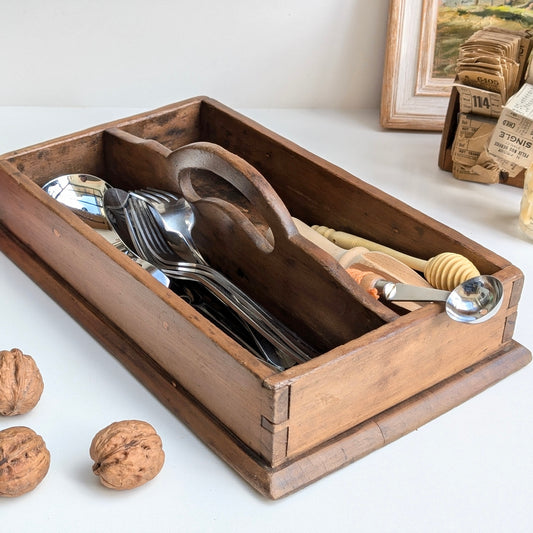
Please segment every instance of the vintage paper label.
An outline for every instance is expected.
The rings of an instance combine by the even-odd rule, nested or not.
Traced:
[[[494,156],[488,152],[486,146],[481,153],[475,165],[471,167],[472,172],[475,172],[482,176],[492,177],[497,176],[499,181],[505,176],[508,178],[517,176],[522,171],[521,167]]]
[[[524,84],[522,88],[512,97],[506,105],[506,107],[513,112],[522,116],[530,120],[533,120],[533,85],[528,84]]]
[[[452,173],[455,178],[465,181],[470,181],[480,183],[485,183],[490,184],[499,182],[500,173],[498,169],[491,169],[493,170],[485,169],[481,174],[478,169],[471,167],[454,163],[452,169]]]
[[[504,100],[506,97],[506,86],[504,78],[501,73],[493,73],[478,71],[470,67],[468,70],[461,70],[458,74],[458,79],[463,85],[467,85],[500,94]]]
[[[460,114],[456,134],[452,148],[452,160],[456,163],[468,166],[473,166],[477,161],[493,132],[496,122],[495,120],[470,114]]]
[[[502,108],[502,99],[500,94],[484,90],[474,87],[459,84],[455,84],[459,94],[459,100],[460,112],[466,114],[470,113],[495,118],[499,118]]]
[[[503,109],[488,146],[488,151],[493,155],[524,168],[528,168],[533,160],[533,85],[524,84],[518,92],[511,97]]]
[[[459,179],[484,183],[496,183],[505,177],[514,177],[521,171],[521,167],[513,163],[501,159],[488,152],[487,147],[497,123],[496,119],[487,118],[471,114],[459,114],[458,127],[452,148],[453,172],[454,176]]]

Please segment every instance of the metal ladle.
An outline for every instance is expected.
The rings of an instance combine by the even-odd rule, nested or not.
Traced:
[[[488,275],[482,275],[470,279],[462,283],[452,291],[447,291],[390,282],[385,280],[378,280],[374,285],[380,296],[389,301],[444,301],[446,311],[449,317],[457,321],[471,324],[484,322],[494,316],[500,308],[503,300],[503,285],[496,277]]]

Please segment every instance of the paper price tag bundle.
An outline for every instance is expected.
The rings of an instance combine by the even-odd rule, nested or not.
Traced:
[[[500,94],[470,86],[463,85],[456,83],[455,86],[458,91],[460,99],[460,109],[462,113],[469,113],[494,118],[499,118],[503,104],[502,98]]]
[[[524,72],[521,68],[522,56],[528,47],[523,45],[523,36],[491,28],[477,31],[460,47],[457,65],[457,73],[458,81],[462,84],[499,94],[504,102],[517,90],[520,82],[520,75]]]
[[[451,152],[453,175],[459,179],[487,183],[497,183],[504,178],[515,177],[522,171],[522,167],[515,161],[500,158],[499,154],[489,150],[488,146],[505,103],[520,87],[531,48],[531,41],[528,34],[511,32],[493,28],[488,28],[476,32],[460,46],[455,87],[459,95],[459,115]]]

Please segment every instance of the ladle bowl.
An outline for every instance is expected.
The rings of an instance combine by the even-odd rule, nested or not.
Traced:
[[[445,305],[447,314],[453,319],[461,322],[470,323],[480,323],[489,319],[497,313],[501,306],[503,298],[503,285],[496,277],[487,275],[482,275],[470,279],[462,283],[451,292],[446,301]]]

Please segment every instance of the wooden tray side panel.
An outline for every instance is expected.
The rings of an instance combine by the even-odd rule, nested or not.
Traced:
[[[263,379],[272,372],[188,305],[160,284],[123,254],[118,251],[66,209],[47,197],[37,198],[32,184],[23,178],[15,180],[0,169],[0,190],[2,197],[0,208],[0,219],[5,226],[40,257],[46,257],[46,262],[113,324],[129,334],[132,340],[148,353],[188,391],[247,444],[258,453],[266,449],[264,432],[261,426],[261,417],[276,418],[268,408],[271,404],[268,397],[274,393],[262,386]]]
[[[310,224],[328,225],[339,230],[348,231],[379,242],[420,258],[429,258],[443,251],[458,252],[468,257],[485,273],[493,273],[509,264],[509,262],[453,230],[320,158],[220,104],[207,101],[202,108],[202,137],[211,142],[217,143],[234,152],[252,164],[267,178],[286,204],[291,214]]]
[[[200,115],[201,99],[193,99],[180,104],[159,109],[137,121],[128,124],[122,123],[117,124],[121,129],[139,137],[146,139],[152,139],[158,142],[172,150],[187,144],[200,140]]]
[[[193,98],[182,102],[163,107],[152,111],[113,121],[31,146],[2,155],[0,159],[10,162],[15,165],[18,171],[40,186],[56,176],[71,173],[89,173],[106,179],[105,145],[102,140],[103,130],[118,127],[148,139],[153,138],[166,145],[182,145],[199,140],[200,130],[200,114],[201,98]]]
[[[41,186],[51,179],[60,175],[82,172],[99,176],[105,176],[105,167],[101,137],[101,132],[97,129],[91,129],[79,135],[71,136],[67,138],[60,138],[48,143],[44,143],[22,150],[9,153],[2,157],[13,162],[19,172]]]
[[[489,321],[474,325],[459,323],[449,319],[439,304],[428,305],[354,341],[329,354],[322,356],[321,365],[313,368],[308,364],[307,372],[290,379],[290,407],[288,457],[293,457],[334,436],[355,426],[484,359],[501,348],[504,336],[508,338],[508,317],[514,317],[517,308],[511,304],[514,281],[521,279],[521,272],[511,266],[502,278],[507,296],[498,315]],[[273,386],[278,377],[269,380]]]
[[[497,353],[447,379],[435,386],[366,421],[352,429],[296,458],[277,470],[272,471],[269,486],[269,495],[273,498],[280,498],[305,486],[331,472],[361,458],[418,428],[474,396],[530,363],[532,354],[527,349],[512,341]]]

